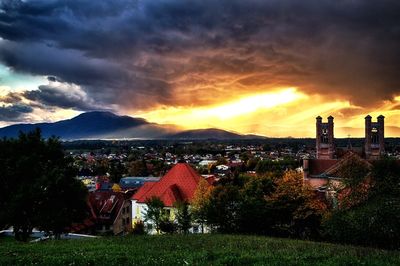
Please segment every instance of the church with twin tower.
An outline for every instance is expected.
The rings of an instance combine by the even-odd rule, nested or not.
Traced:
[[[366,161],[367,162],[378,159],[385,154],[384,123],[384,116],[378,116],[376,122],[372,122],[372,116],[368,115],[365,118],[365,134],[364,145],[360,150],[356,150],[348,146],[346,151],[340,150],[335,146],[334,127],[334,117],[330,116],[327,118],[327,122],[323,122],[322,117],[318,116],[316,119],[316,159],[304,159],[303,164],[304,180],[316,189],[321,189],[326,186],[330,179],[337,179],[336,171],[345,161],[355,157]]]
[[[383,155],[385,151],[384,146],[384,116],[381,115],[377,117],[377,122],[372,122],[372,118],[369,114],[365,118],[365,142],[361,156],[366,159],[376,159]],[[337,159],[334,135],[334,117],[330,116],[327,118],[328,122],[322,122],[322,117],[318,116],[316,119],[316,159]]]

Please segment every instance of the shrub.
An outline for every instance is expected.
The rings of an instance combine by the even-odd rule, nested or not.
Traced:
[[[144,222],[140,220],[139,220],[135,222],[133,226],[132,233],[132,234],[137,235],[144,235],[145,233],[145,229]]]

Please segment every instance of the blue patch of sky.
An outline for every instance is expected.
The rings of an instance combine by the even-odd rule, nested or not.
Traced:
[[[0,63],[0,86],[5,86],[11,89],[10,91],[33,90],[37,89],[39,85],[47,84],[46,76],[35,76],[27,74],[22,73],[18,73],[14,71],[10,68]]]

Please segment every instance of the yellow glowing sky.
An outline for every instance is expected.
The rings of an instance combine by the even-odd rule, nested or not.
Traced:
[[[335,117],[335,133],[337,137],[362,137],[364,133],[364,117],[369,113],[374,119],[381,114],[386,117],[386,136],[400,137],[400,43],[399,39],[400,11],[398,1],[157,1],[125,1],[103,0],[101,5],[94,5],[89,1],[48,1],[0,1],[8,3],[0,6],[0,126],[22,123],[52,122],[73,117],[85,111],[110,111],[117,114],[144,118],[154,123],[175,125],[183,129],[218,128],[246,134],[256,134],[272,137],[315,137],[315,117],[320,115],[325,119],[331,115]],[[26,10],[37,10],[41,16],[34,16]]]
[[[136,112],[131,115],[143,117],[151,122],[163,124],[175,124],[185,129],[218,128],[246,134],[255,134],[273,137],[315,137],[315,117],[321,115],[324,119],[331,114],[335,117],[335,136],[340,137],[347,137],[349,134],[354,137],[362,137],[364,133],[364,117],[369,113],[375,120],[378,115],[383,114],[386,118],[386,136],[399,136],[400,131],[397,127],[400,121],[400,111],[395,108],[400,102],[400,96],[395,97],[392,101],[387,101],[374,108],[364,108],[353,105],[348,100],[328,99],[320,95],[307,95],[297,88],[280,88],[275,90],[262,93],[239,95],[236,100],[230,100],[217,105],[198,107],[161,107],[145,112]]]

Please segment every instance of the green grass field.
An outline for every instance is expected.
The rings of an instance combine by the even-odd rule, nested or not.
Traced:
[[[187,236],[175,235],[165,235],[163,236],[141,236],[113,237],[84,240],[72,240],[50,241],[35,243],[18,243],[10,238],[0,238],[0,265],[133,265],[400,265],[400,251],[388,251],[376,249],[295,240],[271,238],[258,236],[216,235],[191,235]]]

